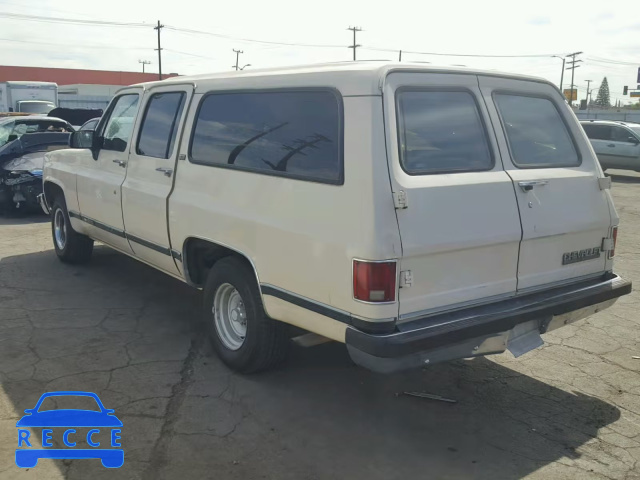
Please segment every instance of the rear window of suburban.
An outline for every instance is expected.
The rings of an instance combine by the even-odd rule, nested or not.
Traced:
[[[477,104],[471,92],[465,91],[442,91],[403,89],[396,94],[401,166],[410,175],[488,170],[493,168],[493,159],[488,144],[484,126],[479,113]]]
[[[342,108],[340,98],[331,90],[216,93],[205,96],[201,103],[198,111],[190,148],[190,161],[194,163],[333,184],[343,184],[342,135]]]
[[[555,105],[550,99],[539,97],[500,93],[493,96],[500,115],[504,130],[506,134],[513,162],[518,168],[531,168],[577,166],[581,161],[568,130]]]

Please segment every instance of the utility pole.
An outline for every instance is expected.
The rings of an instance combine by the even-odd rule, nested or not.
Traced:
[[[568,62],[571,65],[566,70],[572,70],[571,85],[571,93],[569,103],[571,107],[573,104],[574,80],[575,68],[581,67],[576,63],[582,62],[582,60],[576,60],[576,56],[581,54],[584,52],[574,52],[574,53],[567,55],[566,58],[572,57],[572,60]]]
[[[232,49],[234,50],[232,51],[236,53],[236,59],[235,66],[232,66],[233,69],[234,67],[237,72],[239,69],[239,55],[243,53],[245,53],[241,50]],[[245,66],[247,66],[246,64]],[[244,67],[243,68],[244,70]]]
[[[356,49],[362,45],[357,44],[356,41],[356,33],[363,30],[359,27],[350,27],[346,30],[351,30],[353,33],[353,45],[347,47],[353,49],[353,61],[357,60],[356,59]]]
[[[145,60],[138,60],[138,63],[142,64],[142,72],[145,73],[145,66],[151,64],[151,61]]]
[[[565,66],[565,60],[567,60],[563,57],[555,55],[553,55],[552,58],[558,58],[562,60],[562,69],[561,73],[560,86],[559,88],[562,93],[563,85],[563,81]]]
[[[157,34],[158,40],[158,47],[157,49],[158,53],[159,75],[159,79],[162,80],[162,71],[161,50],[162,52],[161,43],[161,29],[164,28],[164,24],[163,26],[159,20],[158,21],[157,26],[153,28],[159,33]]]
[[[590,83],[593,81],[591,80],[585,80],[587,83],[587,90],[586,97],[587,107],[588,109],[589,95],[589,91]]]
[[[400,50],[399,53],[399,62],[403,61],[402,60],[402,50]]]

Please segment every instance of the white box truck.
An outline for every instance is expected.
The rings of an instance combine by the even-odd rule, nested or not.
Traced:
[[[56,83],[50,82],[14,81],[0,82],[0,112],[17,112],[37,114],[46,114],[58,105],[58,87]]]

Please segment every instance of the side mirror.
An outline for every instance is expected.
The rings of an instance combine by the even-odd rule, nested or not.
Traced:
[[[83,149],[94,149],[94,131],[88,130],[78,131],[70,133],[69,144],[70,148]]]
[[[633,136],[629,136],[628,138],[628,142],[634,144],[634,145],[638,145],[640,142],[637,138]]]

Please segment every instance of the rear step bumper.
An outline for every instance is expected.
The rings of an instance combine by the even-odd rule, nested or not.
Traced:
[[[632,283],[616,275],[609,273],[597,279],[511,298],[490,304],[428,316],[399,325],[397,332],[377,335],[349,327],[346,333],[346,342],[349,353],[354,362],[373,371],[387,373],[419,367],[444,361],[503,352],[516,337],[520,337],[523,330],[536,330],[541,334],[566,325],[611,306],[617,298],[631,292]]]

